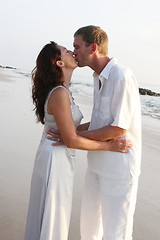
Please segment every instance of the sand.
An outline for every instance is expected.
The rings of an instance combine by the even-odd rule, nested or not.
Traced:
[[[35,155],[40,140],[43,127],[41,124],[37,124],[35,119],[31,97],[31,82],[29,78],[16,73],[11,70],[0,68],[0,111],[1,115],[0,122],[0,240],[23,240],[29,197],[29,193],[31,177]],[[143,136],[142,171],[140,178],[137,204],[134,225],[134,240],[159,240],[160,232],[159,224],[160,218],[160,192],[159,188],[160,178],[160,166],[159,162],[160,158],[160,150],[159,146],[160,140],[160,121],[152,118],[143,116],[142,120]],[[84,177],[87,164],[86,157],[86,151],[77,150],[75,178],[72,215],[70,227],[69,240],[79,240],[79,219],[81,199],[83,189]],[[90,120],[92,104],[92,98],[75,94],[73,95],[84,115],[84,122]]]

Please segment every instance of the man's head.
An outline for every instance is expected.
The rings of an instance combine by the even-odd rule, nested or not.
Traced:
[[[76,31],[74,35],[74,53],[79,66],[81,67],[85,66],[89,66],[89,63],[94,52],[97,50],[99,54],[106,56],[108,53],[108,38],[106,33],[99,27],[91,25],[80,28]]]

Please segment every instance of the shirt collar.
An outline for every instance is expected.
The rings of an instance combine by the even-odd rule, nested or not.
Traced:
[[[114,57],[113,57],[104,68],[100,74],[99,76],[96,72],[93,73],[93,77],[96,78],[98,77],[101,81],[104,79],[108,79],[110,72],[110,71],[114,64],[115,65],[117,63],[117,59]]]

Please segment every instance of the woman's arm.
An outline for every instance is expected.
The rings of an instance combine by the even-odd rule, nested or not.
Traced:
[[[75,148],[83,150],[107,150],[112,151],[127,152],[130,144],[126,146],[124,150],[124,143],[121,143],[115,140],[115,144],[111,143],[110,141],[106,142],[103,142],[91,140],[77,135],[74,122],[72,117],[70,100],[68,94],[66,90],[62,88],[57,88],[51,95],[48,102],[48,112],[49,114],[53,114],[55,119],[62,138],[65,145],[70,148]],[[117,146],[117,150],[115,149]],[[117,145],[118,142],[118,147]]]

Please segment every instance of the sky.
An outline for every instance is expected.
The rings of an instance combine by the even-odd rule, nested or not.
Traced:
[[[143,83],[160,85],[160,0],[154,0],[101,0],[96,1],[86,0],[77,1],[69,0],[24,0],[0,0],[0,21],[1,25],[0,30],[0,65],[5,66],[10,66],[30,72],[34,68],[37,55],[45,44],[52,40],[72,50],[73,50],[73,34],[80,27],[88,25],[95,25],[99,26],[107,33],[109,40],[109,56],[117,58],[120,63],[129,67],[132,69],[139,83]],[[85,77],[91,76],[92,71],[87,68],[75,69],[75,74]]]

